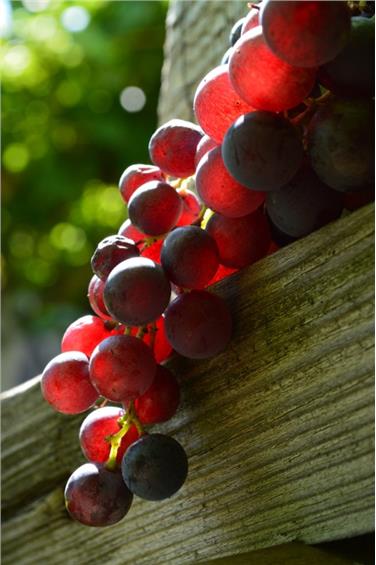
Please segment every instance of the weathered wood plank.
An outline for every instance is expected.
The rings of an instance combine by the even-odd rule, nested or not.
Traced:
[[[69,521],[63,506],[62,489],[67,475],[80,461],[77,435],[79,419],[56,415],[41,399],[37,382],[21,393],[6,394],[3,401],[3,500],[8,509],[3,529],[4,563],[99,564],[176,564],[197,562],[297,540],[312,543],[369,532],[373,527],[373,210],[372,204],[290,246],[217,285],[217,291],[227,299],[234,313],[235,331],[230,347],[221,356],[205,361],[175,360],[171,363],[183,382],[183,405],[174,419],[159,428],[175,436],[187,450],[190,465],[189,478],[180,493],[162,504],[136,501],[128,517],[120,524],[105,530],[89,529]]]
[[[253,551],[246,554],[236,555],[208,561],[200,562],[200,565],[361,565],[360,563],[353,561],[301,543],[290,543],[265,549]]]

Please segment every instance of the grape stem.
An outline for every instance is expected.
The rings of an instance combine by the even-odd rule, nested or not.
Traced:
[[[125,326],[124,335],[129,335],[127,336],[131,335],[131,330],[132,330],[131,326]]]
[[[153,322],[150,327],[149,332],[150,330],[150,341],[149,345],[152,351],[154,352],[155,343],[156,335],[158,329],[155,322]]]
[[[138,338],[142,340],[145,335],[148,331],[148,330],[147,326],[140,326],[138,329],[136,336]]]
[[[105,465],[108,470],[115,470],[117,466],[117,458],[118,450],[120,446],[122,438],[126,435],[132,425],[135,425],[138,432],[139,436],[143,435],[145,432],[141,423],[136,414],[133,401],[131,401],[125,414],[118,419],[118,423],[121,427],[117,433],[106,437],[106,439],[111,445],[109,457]]]

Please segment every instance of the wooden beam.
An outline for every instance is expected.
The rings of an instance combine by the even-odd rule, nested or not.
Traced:
[[[103,530],[87,528],[69,520],[63,506],[63,485],[69,473],[84,460],[79,451],[77,433],[81,418],[56,415],[40,397],[38,380],[3,395],[2,491],[5,508],[3,531],[3,563],[36,564],[99,563],[147,565],[193,563],[298,540],[313,543],[365,533],[373,529],[373,315],[374,271],[373,230],[374,205],[370,205],[283,249],[217,285],[216,291],[228,300],[236,323],[232,343],[222,355],[206,361],[173,360],[172,365],[182,381],[183,403],[175,418],[158,428],[176,437],[188,451],[190,469],[187,482],[176,496],[159,504],[136,500],[128,516],[119,525]]]

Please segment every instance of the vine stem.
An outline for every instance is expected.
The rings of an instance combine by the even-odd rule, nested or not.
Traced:
[[[133,401],[131,401],[125,414],[118,419],[118,423],[121,427],[117,433],[107,437],[106,439],[111,445],[109,457],[105,465],[108,470],[115,470],[117,466],[117,460],[116,462],[119,447],[123,438],[129,430],[132,424],[134,424],[140,437],[146,432],[136,414]]]

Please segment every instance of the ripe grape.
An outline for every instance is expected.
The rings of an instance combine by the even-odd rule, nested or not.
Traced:
[[[316,69],[294,67],[275,56],[264,41],[261,25],[243,34],[234,47],[229,62],[229,74],[233,87],[242,99],[256,109],[278,112],[294,107],[306,98],[310,92],[314,84],[316,76]]]
[[[161,259],[161,263],[170,281],[183,288],[204,288],[214,275],[219,265],[217,245],[210,235],[199,227],[195,226],[184,226],[186,227],[177,228],[168,235],[165,240],[162,248]]]
[[[303,157],[303,147],[302,142],[294,126],[286,119],[281,116],[266,111],[255,111],[240,117],[231,127],[226,134],[222,147],[222,155],[224,164],[231,175],[241,184],[251,189],[264,191],[277,190],[291,179],[300,167]]]
[[[146,392],[135,400],[135,407],[138,417],[143,424],[155,424],[169,420],[175,413],[178,407],[180,399],[180,391],[178,383],[173,373],[165,367],[158,365],[155,377],[151,386]]]
[[[124,410],[119,407],[105,406],[92,411],[84,420],[81,425],[79,433],[79,440],[84,455],[88,461],[96,463],[106,463],[109,457],[111,446],[110,441],[106,441],[106,438],[119,432],[121,428],[118,422],[119,418],[124,415]],[[139,438],[136,426],[132,425],[122,439],[117,453],[116,462],[120,464],[123,456],[128,447]]]
[[[207,135],[204,135],[199,143],[197,147],[195,158],[195,162],[196,166],[197,167],[200,161],[205,154],[209,151],[217,146],[217,143]]]
[[[254,28],[259,26],[259,15],[260,11],[259,8],[252,8],[244,19],[241,31],[241,35],[243,35],[248,31]]]
[[[198,126],[190,122],[178,119],[173,119],[158,128],[151,138],[149,144],[149,152],[152,162],[159,167],[165,173],[172,176],[180,178],[185,178],[191,176],[195,171],[195,166],[194,159],[197,146],[203,134]]]
[[[139,251],[132,240],[131,240],[119,235],[112,235],[102,240],[98,245],[91,259],[91,266],[94,273],[101,279],[105,281],[112,270],[117,264],[129,258],[139,256]]]
[[[147,236],[140,231],[133,225],[129,219],[126,219],[120,227],[118,231],[118,234],[135,242],[136,243],[141,242],[145,240]]]
[[[182,200],[183,204],[183,210],[179,220],[176,225],[178,227],[189,225],[197,221],[200,216],[202,206],[200,201],[197,195],[189,189],[183,187],[177,189],[177,191]]]
[[[141,437],[138,441],[131,445],[122,461],[122,473],[124,481],[131,492],[146,500],[162,500],[170,497],[178,491],[184,483],[188,472],[188,464],[187,457],[183,448],[174,438],[160,434],[149,434]]]
[[[129,217],[133,225],[134,225],[145,234],[157,236],[168,232],[175,226],[182,212],[183,205],[181,198],[171,185],[163,182],[151,181],[140,187],[134,192],[129,202],[128,209]]]
[[[313,117],[309,125],[307,138],[308,152],[312,166],[315,171],[322,181],[334,189],[341,191],[354,191],[373,181],[374,177],[374,132],[371,126],[374,122],[374,113],[373,102],[366,100],[348,100],[334,99],[321,107]]]
[[[150,259],[155,262],[159,264],[161,263],[161,256],[160,258],[163,242],[163,238],[162,238],[155,241],[149,245],[145,246],[141,252],[141,256]]]
[[[167,339],[166,335],[164,317],[162,316],[156,320],[155,324],[156,328],[148,327],[148,330],[143,339],[146,344],[150,346],[152,341],[154,338],[154,347],[153,345],[154,356],[157,363],[161,363],[169,358],[172,352],[172,348]],[[136,335],[137,329],[133,327],[132,331],[132,335]],[[155,334],[153,338],[152,335]]]
[[[96,316],[88,315],[80,318],[68,326],[63,336],[61,344],[61,352],[76,351],[80,351],[89,357],[91,356],[92,352],[101,341],[112,335],[116,335],[123,330],[116,328],[113,323],[109,323]]]
[[[225,65],[228,64],[229,59],[233,49],[232,47],[231,47],[227,49],[227,50],[224,54],[220,62],[221,65]]]
[[[375,197],[375,192],[374,187],[368,186],[363,189],[356,192],[349,192],[344,195],[344,207],[348,210],[353,211],[360,208],[369,203],[374,201]]]
[[[218,249],[220,263],[226,266],[239,269],[252,264],[266,255],[271,242],[271,235],[268,223],[266,218],[262,211],[259,209],[252,213],[241,218],[227,218],[218,214],[214,214],[209,220],[206,229],[215,241]]]
[[[161,266],[149,259],[142,257],[125,260],[112,270],[106,282],[104,290],[104,299],[107,310],[118,321],[130,326],[141,326],[154,321],[162,314],[169,302],[171,291],[170,284]]]
[[[121,177],[119,183],[119,187],[120,193],[126,204],[130,198],[137,188],[149,181],[165,181],[165,176],[159,168],[153,165],[135,164],[126,168]]]
[[[343,208],[343,196],[325,185],[308,166],[304,166],[292,180],[279,191],[269,193],[266,202],[266,209],[269,217],[274,225],[284,234],[293,238],[299,238],[306,235],[339,217]]]
[[[124,335],[109,337],[100,343],[94,351],[90,360],[90,379],[94,386],[101,395],[115,402],[133,400],[145,392],[151,385],[156,372],[156,364],[151,349],[141,340],[132,336]]]
[[[95,275],[93,275],[90,281],[88,289],[88,297],[90,305],[93,310],[98,316],[104,320],[112,320],[108,313],[104,304],[103,298],[103,294],[104,286],[105,282]]]
[[[351,20],[351,34],[350,39],[344,48],[335,58],[324,65],[319,70],[318,77],[321,84],[339,96],[348,97],[358,96],[373,97],[374,93],[375,71],[375,52],[374,48],[375,40],[375,28],[374,21],[361,17],[353,17]]]
[[[86,463],[77,468],[70,477],[66,485],[64,494],[66,507],[72,518],[88,526],[109,526],[118,522],[126,515],[131,506],[133,498],[132,494],[128,489],[123,480],[120,472],[109,471],[100,464]]]
[[[229,42],[230,46],[233,46],[239,38],[240,37],[241,31],[245,19],[244,17],[240,19],[233,25],[229,37]]]
[[[350,33],[350,12],[345,1],[301,1],[265,0],[261,8],[260,19],[266,42],[275,55],[292,65],[299,67],[315,67],[333,59],[347,43]]]
[[[196,359],[212,357],[224,350],[230,340],[232,329],[232,322],[230,313],[226,304],[220,297],[203,290],[194,290],[188,293],[181,294],[171,302],[165,313],[166,334],[169,341],[174,349],[180,354],[187,357]]]
[[[196,173],[196,186],[199,196],[208,207],[217,212],[227,217],[239,217],[247,215],[259,207],[265,201],[265,193],[253,190],[250,190],[235,180],[229,173],[224,165],[221,153],[221,145],[208,152],[204,158],[199,163]]]
[[[194,110],[198,122],[207,135],[218,144],[222,143],[225,133],[234,121],[243,114],[253,111],[254,108],[242,100],[238,93],[234,90],[229,77],[228,65],[221,65],[210,71],[201,81],[196,90],[194,100]]]
[[[226,267],[224,265],[220,264],[218,269],[216,273],[207,286],[210,286],[226,278],[236,272],[237,272],[237,269]]]
[[[77,414],[85,411],[93,405],[99,396],[89,379],[89,364],[87,356],[81,352],[77,351],[69,351],[71,352],[62,353],[53,358],[44,369],[41,380],[41,384],[42,394],[46,401],[57,411],[66,414]]]

